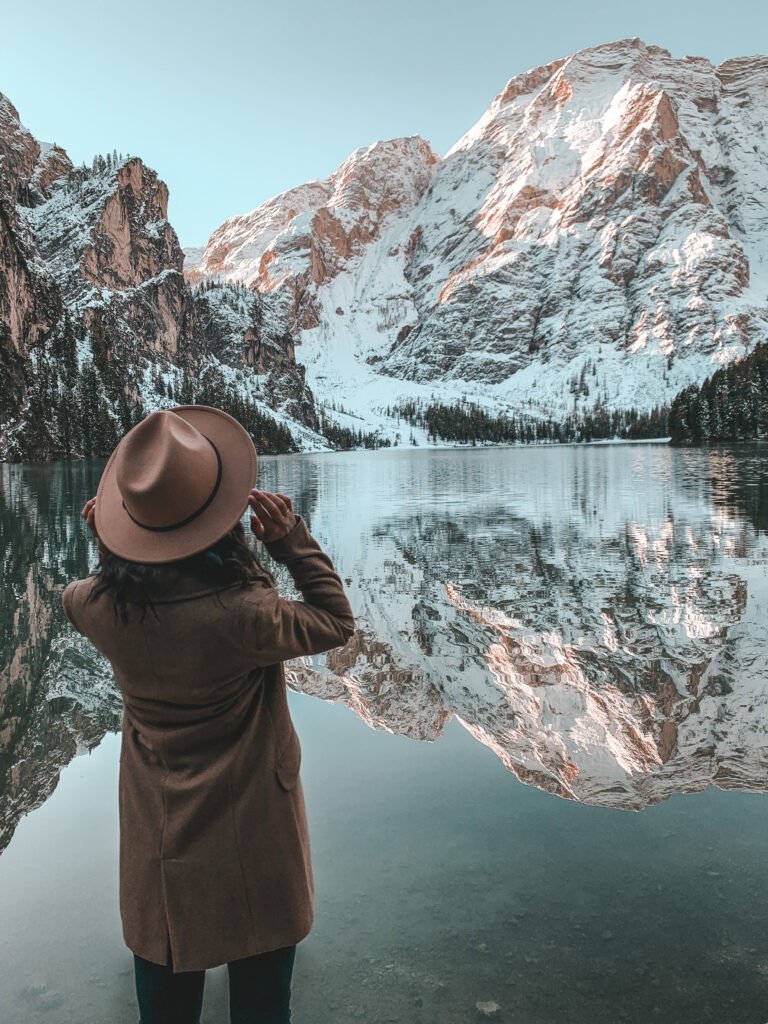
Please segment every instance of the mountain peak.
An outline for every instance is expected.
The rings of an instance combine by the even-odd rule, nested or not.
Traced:
[[[357,148],[328,179],[298,187],[276,215],[274,200],[214,233],[194,274],[244,281],[283,306],[301,336],[305,358],[321,360],[314,382],[320,392],[332,378],[338,394],[354,379],[349,402],[361,401],[363,386],[354,359],[366,361],[371,395],[384,376],[422,386],[460,387],[484,400],[561,416],[590,404],[612,409],[649,408],[670,399],[678,389],[746,351],[768,328],[765,283],[751,268],[768,264],[768,220],[760,213],[768,203],[768,149],[759,127],[767,115],[765,80],[768,58],[737,58],[717,66],[700,57],[674,58],[666,48],[631,37],[594,45],[513,76],[474,126],[440,159],[418,135]],[[579,384],[588,366],[592,386]],[[335,363],[325,361],[325,350],[337,352]],[[735,104],[726,99],[735,92],[746,96]]]
[[[385,221],[413,209],[430,182],[440,158],[419,135],[377,141],[358,148],[326,179],[316,179],[272,197],[250,213],[228,218],[210,237],[202,257],[187,264],[186,275],[192,282],[210,278],[243,282],[262,291],[271,291],[294,274],[295,260],[302,260],[306,244],[312,249],[310,276],[316,284],[333,276],[342,264],[380,233]],[[295,291],[301,291],[303,276],[295,279]],[[313,317],[308,314],[298,317],[307,325]]]

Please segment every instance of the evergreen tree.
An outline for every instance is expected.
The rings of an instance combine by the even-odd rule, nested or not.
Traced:
[[[749,355],[718,370],[700,385],[692,385],[682,390],[673,401],[670,416],[670,435],[673,443],[743,440],[763,436],[768,429],[768,343],[762,342],[757,344]]]

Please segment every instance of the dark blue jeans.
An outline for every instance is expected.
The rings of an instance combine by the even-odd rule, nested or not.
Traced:
[[[289,1005],[296,944],[228,963],[229,983],[230,1024],[290,1024],[291,1014]],[[134,954],[136,989],[142,1024],[199,1024],[203,998],[205,971],[173,973],[172,966],[157,965]]]

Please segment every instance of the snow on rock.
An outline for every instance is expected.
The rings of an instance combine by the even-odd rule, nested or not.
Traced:
[[[763,128],[768,108],[768,57],[737,58],[716,66],[700,57],[673,58],[667,50],[632,37],[596,46],[513,77],[478,122],[440,159],[416,135],[358,150],[329,178],[283,192],[249,213],[225,220],[187,271],[191,279],[237,280],[270,297],[290,328],[300,332],[299,355],[318,400],[345,405],[369,425],[382,425],[381,407],[402,397],[469,398],[488,408],[559,417],[601,403],[610,409],[651,409],[768,337],[768,142]],[[570,386],[588,367],[590,394],[574,397]]]
[[[432,444],[425,430],[403,422],[391,410],[404,400],[473,401],[489,411],[526,418],[578,419],[598,405],[610,410],[650,411],[768,337],[768,138],[764,131],[768,102],[768,56],[736,58],[716,66],[700,57],[672,58],[668,51],[633,37],[595,46],[512,77],[481,118],[440,158],[420,136],[380,141],[354,151],[331,176],[286,190],[246,214],[228,218],[202,247],[183,252],[167,217],[167,188],[137,156],[75,169],[62,148],[34,140],[7,99],[0,95],[0,325],[9,386],[0,398],[0,455],[6,448],[4,430],[23,419],[29,352],[50,333],[63,307],[85,336],[98,319],[113,341],[160,366],[210,363],[250,372],[240,391],[290,420],[310,449],[328,448],[320,417],[395,444]],[[244,287],[260,300],[250,304],[230,290]]]
[[[48,200],[24,212],[25,225],[37,251],[36,266],[40,274],[53,277],[71,311],[89,325],[95,310],[106,316],[117,335],[169,357],[177,353],[190,312],[191,300],[182,275],[183,257],[175,232],[167,220],[168,187],[135,156],[98,172],[77,171],[53,184]]]
[[[41,347],[51,359],[52,337],[63,333],[62,320],[67,316],[77,336],[79,368],[93,356],[92,335],[108,338],[109,346],[143,369],[144,387],[124,384],[130,405],[140,401],[147,412],[168,397],[157,389],[157,373],[178,390],[183,367],[200,377],[209,370],[209,380],[226,381],[237,394],[299,436],[309,449],[325,449],[328,443],[317,435],[318,419],[303,368],[295,363],[293,335],[256,294],[225,284],[193,290],[182,274],[185,256],[167,216],[168,191],[164,182],[137,157],[95,157],[92,167],[74,167],[61,147],[36,141],[23,125],[14,106],[0,94],[0,354],[7,386],[0,391],[0,457],[17,452],[15,437],[23,423],[29,381],[38,374]]]
[[[54,144],[39,143],[22,124],[17,110],[7,97],[0,93],[0,182],[16,201],[29,205],[39,202],[48,196],[51,183],[72,171],[72,164],[64,150]]]
[[[322,313],[315,300],[324,283],[332,280],[387,231],[388,225],[411,213],[429,182],[437,159],[426,142],[416,136],[373,144],[355,151],[329,178],[283,192],[250,213],[226,220],[209,239],[202,260],[187,272],[190,280],[214,279],[240,282],[265,294],[281,290],[291,295],[285,311],[289,326],[311,329],[321,323]]]

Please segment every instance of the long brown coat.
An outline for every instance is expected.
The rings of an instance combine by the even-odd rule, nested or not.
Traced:
[[[142,623],[134,613],[127,624],[116,622],[108,594],[85,602],[95,575],[67,585],[61,598],[69,620],[110,661],[124,700],[119,789],[120,833],[120,905],[125,943],[135,954],[158,964],[172,963],[176,972],[205,969],[301,941],[310,931],[314,916],[314,888],[307,820],[300,775],[301,747],[288,708],[283,660],[344,646],[356,628],[351,607],[332,563],[299,516],[287,536],[264,546],[273,558],[286,564],[304,600],[283,599],[265,576],[249,584],[203,589],[178,573],[173,587],[156,600],[159,623],[149,609]]]

